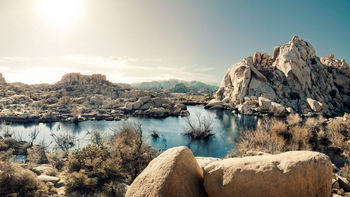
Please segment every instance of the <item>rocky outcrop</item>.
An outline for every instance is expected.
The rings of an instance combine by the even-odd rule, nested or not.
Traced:
[[[342,115],[345,112],[350,110],[350,69],[348,64],[343,60],[335,59],[333,54],[326,57],[319,58],[311,44],[295,36],[290,42],[274,48],[272,57],[265,53],[256,52],[253,56],[252,55],[231,66],[223,78],[219,88],[215,95],[215,100],[224,102],[233,107],[243,104],[252,96],[266,98],[275,103],[276,108],[263,109],[260,105],[258,108],[250,105],[246,105],[251,109],[242,108],[246,111],[261,113],[269,111],[276,114],[281,116],[282,107],[291,111],[304,114],[311,113],[321,113],[330,116]],[[273,111],[278,110],[277,114]]]
[[[171,196],[175,197],[186,196],[190,196],[197,197],[206,196],[202,183],[203,179],[203,173],[191,151],[185,147],[177,147],[169,149],[150,162],[146,169],[138,176],[130,186],[126,194],[126,197],[137,196],[154,196],[163,197]]]
[[[136,89],[127,84],[113,83],[107,80],[106,76],[97,74],[91,75],[83,75],[79,73],[70,73],[63,76],[61,80],[55,84],[45,84],[29,85],[21,83],[7,83],[4,85],[0,85],[0,121],[16,123],[50,122],[65,121],[76,122],[88,120],[120,120],[132,116],[139,116],[163,118],[170,116],[187,116],[188,112],[184,103],[197,104],[205,103],[213,97],[207,98],[203,95],[177,94],[171,94],[167,92],[158,91],[156,92]]]
[[[271,197],[288,196],[310,196],[327,197],[331,195],[332,181],[332,165],[329,159],[326,155],[319,153],[307,151],[295,151],[293,152],[288,152],[276,155],[258,156],[226,159],[209,164],[205,168],[205,172],[204,185],[208,196],[219,196],[223,197],[230,196],[246,196],[255,197],[267,196]]]

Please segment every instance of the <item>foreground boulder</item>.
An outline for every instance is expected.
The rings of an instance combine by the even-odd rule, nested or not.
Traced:
[[[218,196],[222,197],[231,196],[244,196],[255,197],[267,196],[272,197],[289,196],[293,197],[298,196],[306,196],[310,197],[314,196],[323,197],[327,197],[331,196],[332,172],[332,166],[328,157],[321,153],[306,151],[293,151],[276,155],[258,156],[225,159],[220,161],[214,162],[205,167],[204,187],[209,196]]]
[[[126,194],[126,197],[131,196],[152,196],[165,197],[170,196],[175,197],[190,196],[196,197],[207,196],[203,187],[203,173],[191,151],[185,147],[177,147],[175,148],[169,149],[153,160],[150,163],[147,167],[134,181],[129,188]]]

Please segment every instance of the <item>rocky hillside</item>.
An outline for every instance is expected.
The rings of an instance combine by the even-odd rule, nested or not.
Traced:
[[[215,100],[211,101],[210,106],[218,105],[234,107],[240,112],[246,114],[250,114],[273,113],[278,116],[293,112],[310,115],[315,113],[330,116],[336,116],[350,111],[350,67],[344,60],[335,59],[333,54],[326,57],[317,57],[315,50],[311,44],[295,35],[290,42],[274,48],[272,56],[265,53],[256,52],[253,56],[249,56],[229,68],[222,81],[218,90],[215,95]]]
[[[190,92],[199,94],[208,93],[214,93],[217,89],[218,87],[214,85],[210,85],[202,82],[196,81],[187,81],[172,79],[168,80],[160,81],[145,82],[132,84],[132,86],[139,89],[154,90],[165,90],[171,93],[190,93]]]

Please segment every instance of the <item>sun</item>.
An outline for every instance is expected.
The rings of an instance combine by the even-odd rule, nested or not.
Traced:
[[[37,0],[37,4],[38,12],[41,18],[43,18],[47,23],[56,27],[61,30],[66,30],[75,24],[82,18],[83,12],[83,0]]]

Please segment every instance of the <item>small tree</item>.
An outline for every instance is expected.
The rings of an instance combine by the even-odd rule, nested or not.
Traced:
[[[57,135],[52,132],[51,131],[51,135],[53,139],[57,145],[59,149],[60,149],[64,152],[65,156],[68,156],[69,150],[75,146],[76,141],[76,137],[67,132],[66,133],[62,133]]]
[[[32,146],[37,137],[40,131],[39,130],[37,126],[35,126],[35,128],[31,131],[29,135],[30,139],[30,143]]]

